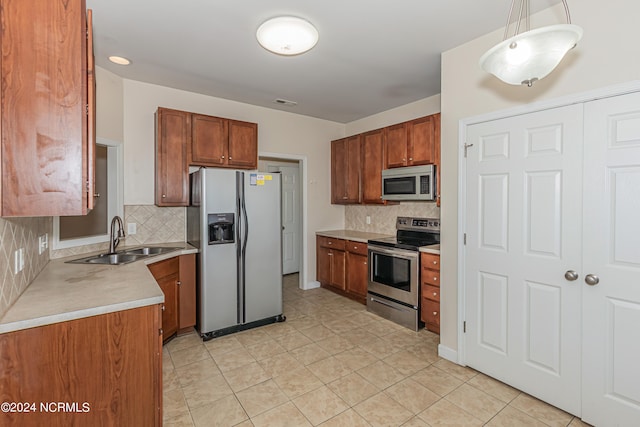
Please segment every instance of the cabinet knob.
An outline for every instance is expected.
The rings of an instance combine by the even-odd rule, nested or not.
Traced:
[[[178,286],[181,285],[181,281],[176,281],[176,283]]]
[[[228,160],[232,160],[232,158],[233,157],[229,156]]]
[[[164,194],[163,193],[162,198],[166,198],[166,195]]]
[[[435,275],[433,278],[434,281],[437,281],[437,277]]]
[[[363,261],[364,265],[368,265],[367,264],[366,260],[364,263]]]
[[[100,193],[95,193],[93,197],[95,198],[99,198],[100,197]]]
[[[161,308],[161,309],[164,313],[165,309],[165,305],[163,304]]]
[[[405,162],[406,162],[406,158],[403,158],[402,161]]]
[[[434,311],[433,314],[435,316],[437,316],[438,312]]]
[[[333,254],[331,253],[329,253],[328,256],[333,256]]]
[[[348,197],[347,196],[343,196],[343,199],[347,199]]]
[[[433,261],[433,264],[436,265],[437,263],[437,261]]]
[[[433,292],[433,295],[436,296],[437,296],[437,292]]]
[[[163,334],[163,329],[159,329],[159,335],[162,336]]]
[[[222,157],[221,155],[221,159],[225,159],[225,158],[224,154]]]
[[[414,159],[410,158],[408,159],[411,161]]]
[[[328,245],[331,245],[333,243],[330,241],[329,240]]]

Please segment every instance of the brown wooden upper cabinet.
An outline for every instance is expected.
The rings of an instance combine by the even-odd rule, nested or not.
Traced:
[[[431,164],[436,165],[438,191],[437,202],[439,207],[440,201],[440,113],[424,117],[334,141],[331,142],[332,204],[385,204],[390,203],[382,200],[382,170],[397,167]]]
[[[361,137],[358,135],[333,141],[331,145],[332,188],[331,186],[332,204],[356,204],[360,202],[360,195],[361,169],[360,165],[361,155]]]
[[[2,54],[1,68],[2,90],[0,106],[1,152],[1,194],[0,215],[7,216],[85,215],[93,206],[93,172],[95,160],[95,79],[93,63],[92,28],[84,0],[0,0],[0,20],[2,24],[0,39]]]
[[[417,119],[385,128],[385,137],[386,169],[399,167],[432,164],[434,163],[434,153],[435,135],[434,120],[433,116],[427,116]]]
[[[189,206],[189,166],[222,167],[240,169],[257,169],[257,124],[159,107],[156,114],[156,191],[155,204],[159,206]]]
[[[192,132],[190,164],[200,166],[223,167],[229,167],[243,169],[255,169],[257,165],[257,124],[253,123],[196,114],[192,114]]]
[[[382,195],[382,169],[384,169],[383,142],[383,129],[373,130],[362,135],[362,203],[367,204],[383,204]]]
[[[158,108],[156,115],[156,135],[155,202],[156,206],[187,206],[189,202],[188,147],[188,143],[191,139],[191,113],[163,108]]]

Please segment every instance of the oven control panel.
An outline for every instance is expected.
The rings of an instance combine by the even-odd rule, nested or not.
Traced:
[[[398,217],[396,227],[399,230],[407,230],[430,231],[440,231],[440,222],[439,218],[424,218],[402,217]]]

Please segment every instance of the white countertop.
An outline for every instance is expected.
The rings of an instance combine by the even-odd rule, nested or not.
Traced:
[[[393,235],[357,231],[349,230],[330,230],[326,231],[317,231],[316,234],[321,236],[356,241],[362,243],[366,243],[370,239],[377,239],[382,238],[393,237]]]
[[[317,231],[316,235],[360,242],[361,243],[366,243],[370,239],[375,239],[393,237],[393,235],[348,230],[330,230],[328,231]],[[436,254],[440,255],[440,244],[432,245],[420,247],[418,251],[422,252]]]
[[[435,254],[439,255],[440,253],[440,244],[436,244],[438,245],[432,245],[420,247],[419,250],[421,252]]]
[[[51,260],[0,320],[0,333],[4,333],[113,312],[157,304],[164,302],[164,296],[146,265],[177,256],[192,253],[197,253],[197,249],[183,242],[148,246],[172,246],[184,248],[175,251],[142,259],[138,261],[123,265],[67,264],[66,261],[92,255],[86,254]]]

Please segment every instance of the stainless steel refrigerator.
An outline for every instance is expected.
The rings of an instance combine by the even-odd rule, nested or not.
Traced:
[[[284,320],[282,305],[281,194],[281,182],[279,173],[266,173],[207,168],[202,168],[190,174],[191,190],[191,202],[187,210],[187,241],[198,248],[197,328],[201,336],[206,340],[237,331]]]

